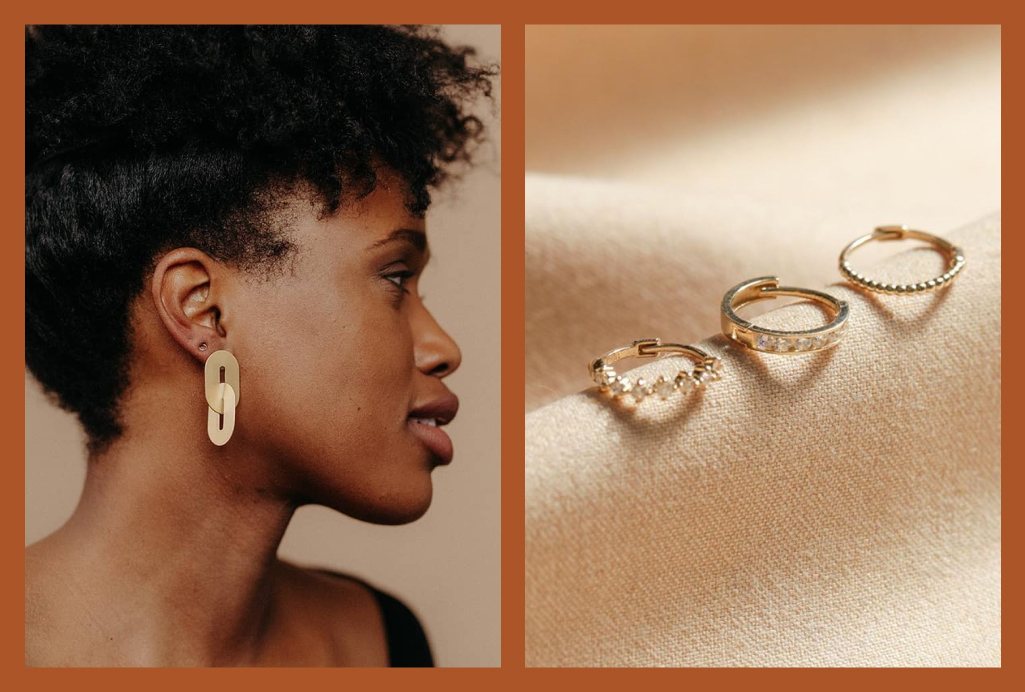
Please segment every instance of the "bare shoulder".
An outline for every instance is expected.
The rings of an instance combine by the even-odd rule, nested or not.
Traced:
[[[56,607],[56,603],[68,600],[69,589],[62,578],[63,573],[54,562],[45,541],[25,548],[25,666],[46,666],[61,665],[50,656],[53,648],[47,644],[61,639],[66,629],[61,619],[62,609]]]
[[[291,610],[307,624],[315,627],[329,636],[337,659],[345,665],[368,666],[389,666],[387,634],[383,617],[377,598],[371,587],[360,580],[349,576],[298,565],[281,560],[278,565]]]

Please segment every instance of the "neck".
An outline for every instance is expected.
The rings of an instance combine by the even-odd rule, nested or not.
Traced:
[[[180,433],[165,440],[149,438],[122,443],[91,460],[84,492],[73,516],[53,538],[63,549],[64,578],[72,581],[70,594],[82,594],[82,604],[94,633],[134,665],[211,665],[252,662],[259,652],[274,611],[273,577],[277,549],[296,506],[290,499],[264,492],[254,480],[253,462],[233,449],[213,447],[204,434],[188,436],[194,444],[183,443]]]

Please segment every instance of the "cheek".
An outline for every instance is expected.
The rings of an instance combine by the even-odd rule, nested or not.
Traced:
[[[360,519],[380,523],[405,523],[422,515],[430,504],[432,493],[430,460],[427,453],[409,433],[407,419],[411,404],[413,363],[411,355],[397,348],[402,341],[394,338],[381,350],[366,348],[359,357],[333,371],[333,377],[324,379],[324,388],[336,393],[313,414],[316,421],[308,420],[295,427],[299,439],[294,446],[305,451],[297,460],[301,476],[308,481],[309,495],[316,501]],[[333,386],[327,386],[329,378],[336,382]]]
[[[309,360],[320,363],[320,384],[333,392],[331,411],[336,422],[357,428],[361,437],[393,432],[398,425],[404,425],[412,394],[415,366],[410,330],[393,308],[364,311],[322,333],[317,352],[309,354]]]
[[[316,319],[317,311],[307,304],[303,320],[285,321],[292,343],[285,345],[278,336],[267,334],[259,341],[259,364],[252,378],[252,400],[266,402],[251,418],[262,446],[279,461],[289,486],[300,488],[310,499],[361,519],[382,523],[401,523],[419,517],[431,503],[430,457],[407,430],[407,415],[413,402],[415,369],[411,331],[395,308],[364,299],[362,309],[343,316],[324,312]]]

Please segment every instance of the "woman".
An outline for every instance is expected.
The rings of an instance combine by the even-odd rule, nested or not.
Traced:
[[[86,485],[74,514],[58,531],[26,549],[26,664],[43,666],[432,665],[430,647],[414,614],[400,600],[355,577],[286,563],[275,552],[296,507],[314,502],[370,522],[396,525],[420,518],[432,500],[431,470],[452,458],[452,442],[441,427],[456,416],[457,400],[442,381],[460,365],[460,350],[425,308],[416,287],[429,254],[424,219],[432,191],[471,155],[484,133],[468,106],[480,94],[489,95],[496,68],[474,64],[472,49],[447,46],[430,30],[411,27],[34,27],[26,31],[26,364],[57,404],[77,415],[88,437]]]

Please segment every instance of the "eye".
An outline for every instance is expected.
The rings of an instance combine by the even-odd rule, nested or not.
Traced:
[[[411,270],[404,270],[387,273],[382,276],[404,292],[408,292],[405,286],[406,282],[415,275],[415,272]]]

